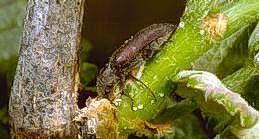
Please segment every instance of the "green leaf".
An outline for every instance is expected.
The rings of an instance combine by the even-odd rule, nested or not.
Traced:
[[[255,61],[255,64],[259,65],[259,60],[256,59],[257,58],[259,59],[258,52],[259,54],[259,23],[258,21],[257,25],[254,30],[249,39],[249,54],[251,59]]]
[[[19,46],[23,28],[22,25],[26,3],[26,0],[1,0],[0,5],[0,53],[0,60],[3,59],[7,59],[11,56],[16,55],[18,54]]]
[[[250,24],[252,25],[247,25],[243,27],[230,36],[216,44],[208,51],[196,60],[193,65],[193,69],[198,70],[203,70],[211,72],[215,74],[220,78],[222,78],[230,74],[244,66],[246,61],[247,61],[248,55],[248,42],[249,36],[250,36],[255,25],[256,24]]]
[[[178,103],[175,103],[170,105],[153,120],[150,122],[159,122],[159,123],[171,121],[176,119],[187,114],[189,114],[194,111],[197,107],[197,103],[194,100],[190,99],[185,99]]]
[[[249,53],[249,60],[244,68],[242,68],[239,70],[223,79],[222,81],[229,89],[242,95],[249,103],[251,105],[257,109],[259,109],[259,97],[258,95],[259,91],[258,87],[259,81],[259,68],[256,62],[259,49],[259,23],[257,23],[257,25],[254,30],[250,36],[248,45]]]
[[[230,131],[238,137],[242,136],[251,137],[255,136],[259,136],[258,131],[256,134],[256,130],[258,130],[259,124],[259,119],[258,111],[252,107],[238,94],[226,88],[216,76],[211,73],[207,72],[193,71],[183,71],[178,74],[178,77],[176,83],[178,79],[181,83],[189,84],[190,81],[195,80],[197,84],[190,86],[189,85],[190,89],[195,89],[197,94],[202,94],[205,99],[205,102],[198,101],[199,105],[204,109],[203,112],[214,112],[215,114],[209,116],[215,117],[218,119],[222,119],[222,116],[225,113],[220,113],[219,109],[212,109],[211,111],[212,106],[217,105],[222,106],[227,114],[231,116],[233,120],[229,126]],[[197,99],[197,95],[194,94],[193,97]],[[223,118],[226,119],[226,117],[224,116]],[[252,135],[249,133],[253,133]]]
[[[201,126],[201,124],[198,118],[192,114],[186,114],[188,115],[183,115],[177,119],[175,119],[172,123],[173,127],[170,129],[168,129],[169,131],[171,130],[171,132],[168,132],[164,133],[164,138],[167,139],[205,139],[207,138],[206,134]]]
[[[89,54],[92,49],[93,46],[92,45],[89,40],[88,40],[84,38],[83,38],[81,42],[80,53],[80,59],[81,63],[84,62],[88,61],[87,60],[87,58]]]
[[[96,65],[89,63],[84,62],[84,64],[83,62],[80,66],[80,80],[82,84],[86,86],[92,81],[93,81],[96,76],[96,75],[98,71],[98,67]]]

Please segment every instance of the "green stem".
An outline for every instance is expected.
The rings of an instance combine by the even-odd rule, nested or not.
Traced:
[[[142,128],[136,121],[149,121],[155,117],[158,113],[166,108],[170,101],[169,96],[172,90],[170,82],[170,78],[174,77],[179,71],[191,68],[193,62],[211,47],[211,43],[209,43],[207,34],[201,33],[205,31],[201,28],[202,20],[206,17],[213,7],[212,5],[215,1],[201,0],[198,1],[194,0],[189,0],[187,3],[186,10],[177,30],[166,45],[164,49],[145,65],[145,69],[140,80],[145,83],[156,95],[156,102],[148,89],[141,86],[135,83],[127,86],[129,95],[134,99],[134,103],[127,97],[123,96],[121,104],[118,108],[119,118],[119,133],[128,133],[133,132]],[[258,20],[259,2],[255,0],[244,1],[239,1],[232,7],[223,12],[227,16],[229,17],[229,22],[227,30],[224,37],[228,36],[245,25]]]

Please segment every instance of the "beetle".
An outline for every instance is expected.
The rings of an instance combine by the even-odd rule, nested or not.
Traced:
[[[142,65],[164,46],[163,44],[168,40],[172,33],[176,29],[174,25],[167,23],[163,23],[159,24],[154,24],[147,27],[141,30],[128,40],[126,41],[113,53],[105,67],[101,69],[97,77],[97,91],[99,96],[111,99],[114,95],[115,89],[119,89],[120,91],[124,88],[126,80],[130,77],[139,82],[146,87],[148,87],[145,84],[130,74],[133,70]],[[122,94],[127,95],[123,91]]]

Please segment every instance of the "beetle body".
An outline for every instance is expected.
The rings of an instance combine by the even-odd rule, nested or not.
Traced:
[[[115,91],[112,89],[116,89],[115,86],[118,86],[121,90],[124,86],[125,82],[128,78],[131,71],[141,65],[150,58],[158,51],[162,48],[163,45],[168,39],[174,30],[175,29],[173,25],[165,23],[161,24],[154,24],[147,27],[141,30],[128,40],[120,47],[116,50],[110,58],[108,62],[98,75],[97,80],[97,91],[100,96],[106,97],[109,93]]]

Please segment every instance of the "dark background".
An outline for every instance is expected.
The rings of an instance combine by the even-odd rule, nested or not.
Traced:
[[[186,1],[180,0],[117,0],[88,0],[86,3],[86,8],[84,21],[83,34],[83,38],[87,38],[93,46],[93,48],[88,58],[88,62],[95,63],[99,66],[103,66],[107,59],[117,47],[118,47],[126,40],[130,38],[130,36],[135,34],[139,30],[149,25],[156,23],[161,23],[168,22],[177,25],[184,10],[184,2]]]

